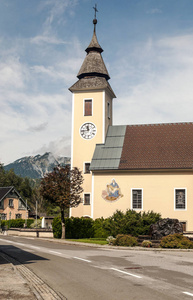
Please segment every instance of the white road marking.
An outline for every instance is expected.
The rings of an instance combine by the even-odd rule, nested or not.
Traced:
[[[55,251],[49,250],[50,253],[62,255],[62,253]]]
[[[134,274],[123,271],[115,268],[110,268],[113,270],[124,274],[138,278],[142,278],[142,277]]]
[[[185,294],[193,297],[193,294],[188,292],[181,292]]]
[[[9,243],[13,243],[13,242],[8,240],[0,239],[0,241],[6,242]]]
[[[36,249],[40,250],[40,247],[29,245],[25,245],[25,246]]]
[[[73,258],[87,262],[91,263],[90,262],[92,261],[88,260],[81,258],[77,257],[73,257]]]
[[[25,244],[16,242],[13,242],[13,244],[23,246],[25,246]]]

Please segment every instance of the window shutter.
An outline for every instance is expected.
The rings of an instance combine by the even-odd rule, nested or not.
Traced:
[[[85,104],[84,115],[87,116],[92,116],[92,100],[85,100]]]

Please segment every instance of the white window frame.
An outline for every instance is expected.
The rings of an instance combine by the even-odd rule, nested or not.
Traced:
[[[84,98],[83,101],[83,116],[85,117],[89,117],[93,116],[93,105],[94,101],[93,103],[93,98]],[[91,100],[92,102],[92,114],[90,116],[86,116],[85,113],[85,101],[87,100]]]
[[[89,173],[84,172],[86,171],[85,165],[88,163],[91,164],[91,162],[89,161],[85,161],[83,164],[83,170],[84,174],[91,174],[91,170]]]
[[[86,192],[84,193],[83,194],[83,205],[90,206],[91,204],[91,193],[90,192]],[[85,199],[85,195],[86,195],[89,194],[90,196],[90,204],[86,204],[84,203]]]
[[[183,188],[179,187],[178,188],[174,188],[174,211],[187,211],[187,188],[181,187]],[[176,208],[176,190],[185,190],[185,208]]]
[[[132,188],[131,191],[131,209],[133,210],[142,211],[143,209],[143,188]],[[136,190],[141,190],[141,200],[142,204],[141,208],[133,208],[133,191]]]

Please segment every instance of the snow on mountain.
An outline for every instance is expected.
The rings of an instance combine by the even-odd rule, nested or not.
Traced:
[[[33,178],[34,179],[41,178],[47,173],[52,171],[54,167],[58,165],[65,166],[66,164],[70,164],[70,157],[54,157],[54,155],[50,152],[46,152],[45,154],[41,155],[23,157],[3,167],[6,170],[14,169],[15,174],[25,177]]]

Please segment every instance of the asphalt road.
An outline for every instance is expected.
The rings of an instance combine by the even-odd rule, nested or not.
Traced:
[[[0,236],[0,249],[23,264],[38,276],[53,289],[63,295],[70,300],[82,299],[87,300],[103,299],[108,300],[146,300],[193,299],[193,252],[173,251],[151,251],[123,250],[82,246],[61,244],[38,239],[3,236]]]

